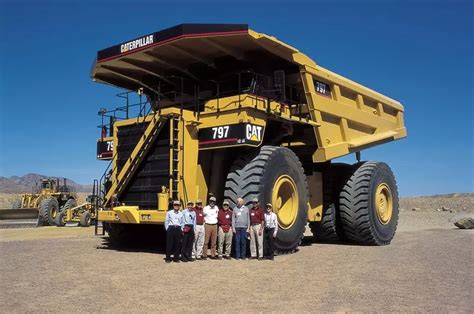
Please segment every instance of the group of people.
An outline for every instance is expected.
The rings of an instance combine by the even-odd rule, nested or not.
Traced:
[[[272,211],[272,204],[266,204],[266,210],[260,208],[258,199],[253,199],[251,208],[245,207],[243,198],[238,198],[236,206],[231,209],[228,201],[224,201],[221,209],[216,203],[216,197],[209,197],[209,204],[203,208],[201,200],[197,200],[196,204],[188,202],[187,207],[182,211],[180,201],[172,201],[173,209],[168,211],[165,220],[165,228],[167,232],[166,249],[166,262],[186,262],[198,260],[206,260],[208,256],[208,249],[210,245],[210,259],[231,259],[232,240],[235,236],[235,258],[245,260],[247,255],[247,239],[250,239],[250,248],[251,258],[260,260],[265,259],[273,260],[275,251],[274,240],[278,231],[278,222],[276,214]]]

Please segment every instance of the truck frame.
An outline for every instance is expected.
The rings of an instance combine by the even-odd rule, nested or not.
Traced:
[[[271,36],[253,31],[245,24],[182,24],[99,51],[91,74],[93,80],[129,90],[119,95],[127,104],[114,110],[100,109],[102,137],[97,141],[98,159],[112,160],[101,180],[103,204],[98,216],[112,240],[120,242],[147,228],[160,232],[171,200],[179,200],[182,204],[199,199],[206,201],[211,194],[221,202],[227,199],[233,206],[239,196],[249,203],[255,196],[262,204],[272,203],[279,220],[279,231],[275,243],[278,253],[295,252],[308,223],[316,238],[322,241],[348,241],[371,245],[388,245],[394,236],[398,220],[398,194],[394,175],[386,163],[373,161],[360,162],[360,151],[405,137],[404,108],[399,102],[323,68],[297,49]],[[352,165],[330,162],[337,157],[356,153],[358,162]],[[132,106],[129,99],[134,92],[140,100]],[[133,107],[137,113],[130,117]],[[113,199],[119,203],[112,206]]]

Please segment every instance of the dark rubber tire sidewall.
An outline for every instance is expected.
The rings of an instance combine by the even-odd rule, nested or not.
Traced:
[[[48,198],[41,201],[40,210],[40,214],[42,217],[43,223],[49,225],[54,226],[56,222],[52,216],[52,212],[53,208],[55,209],[56,213],[56,215],[59,214],[59,205],[57,200],[53,198]]]
[[[289,151],[285,151],[285,149],[278,149],[271,157],[266,166],[262,177],[260,189],[260,194],[265,203],[271,202],[273,188],[276,181],[281,175],[287,175],[293,179],[297,189],[299,200],[297,216],[292,226],[287,229],[279,228],[275,242],[275,246],[281,250],[289,250],[298,246],[302,238],[307,221],[307,186],[305,176],[297,160],[291,156]]]
[[[397,228],[398,220],[398,194],[395,180],[391,171],[385,163],[380,163],[373,174],[370,185],[369,194],[369,215],[373,228],[374,233],[381,242],[389,242],[393,237]],[[392,196],[392,215],[390,221],[385,225],[380,222],[376,213],[375,194],[378,186],[383,183],[387,184],[390,189]]]

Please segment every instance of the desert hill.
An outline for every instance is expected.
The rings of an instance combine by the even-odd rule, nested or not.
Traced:
[[[6,177],[0,176],[0,192],[7,193],[20,193],[31,192],[39,183],[41,179],[50,178],[59,178],[61,185],[63,182],[63,177],[49,176],[34,173],[30,173],[22,176],[16,176]],[[77,192],[91,192],[93,186],[89,185],[82,185],[77,183],[72,180],[66,178],[67,182],[67,185],[72,187]]]

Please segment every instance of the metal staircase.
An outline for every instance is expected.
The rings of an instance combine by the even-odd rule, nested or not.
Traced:
[[[104,200],[104,205],[107,205],[114,194],[120,195],[123,191],[143,160],[152,145],[153,145],[154,141],[169,118],[167,117],[160,116],[158,112],[154,112],[152,118],[129,157],[119,172],[117,166],[113,169],[112,178],[116,178],[112,182],[112,184],[108,190]]]

